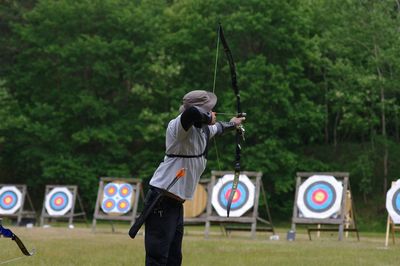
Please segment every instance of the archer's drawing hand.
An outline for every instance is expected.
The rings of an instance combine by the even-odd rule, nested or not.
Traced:
[[[211,112],[211,117],[209,125],[210,123],[210,125],[214,125],[216,122],[217,121],[216,112]]]

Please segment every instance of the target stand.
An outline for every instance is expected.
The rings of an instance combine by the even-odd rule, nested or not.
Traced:
[[[17,225],[21,225],[22,219],[26,218],[36,220],[36,212],[33,206],[32,201],[29,195],[26,185],[16,184],[0,184],[0,217],[8,217],[17,219]],[[28,204],[28,208],[25,208],[27,204]]]
[[[192,200],[186,200],[184,204],[184,221],[185,225],[190,225],[206,223],[207,217],[207,205],[209,201],[209,196],[211,192],[211,179],[201,179],[197,186]]]
[[[396,231],[400,231],[400,225],[399,227],[400,221],[400,178],[396,181],[392,182],[392,186],[391,187],[388,191],[386,197],[386,208],[388,212],[387,225],[386,232],[385,245],[387,248],[389,241],[389,234],[391,233],[392,237],[392,241],[394,245],[395,243],[395,235]]]
[[[297,173],[295,199],[293,210],[291,233],[296,231],[296,224],[301,224],[310,225],[314,224],[318,227],[308,227],[307,232],[311,241],[311,232],[315,231],[319,234],[325,231],[338,231],[339,240],[343,240],[343,232],[355,232],[359,241],[359,236],[355,216],[354,206],[351,195],[351,191],[349,179],[349,174],[345,172],[304,173]],[[290,238],[288,232],[288,240],[295,240]]]
[[[46,223],[54,220],[67,219],[70,227],[74,226],[73,225],[73,221],[75,217],[82,217],[87,225],[87,218],[83,206],[81,199],[78,193],[78,187],[75,185],[46,185],[45,191],[45,195],[40,221],[40,226],[44,226]],[[77,198],[80,209],[80,212],[76,212],[76,202]]]
[[[141,196],[143,202],[144,198],[142,184],[140,179],[132,178],[101,177],[100,179],[98,192],[92,225],[92,232],[95,232],[96,228],[97,220],[106,220],[111,222],[112,232],[115,232],[113,221],[129,221],[132,226],[137,218],[138,205],[140,197]]]
[[[232,186],[234,174],[232,171],[211,171],[212,176],[210,186],[212,190],[209,196],[207,207],[207,212],[205,234],[205,238],[209,237],[211,223],[218,223],[228,237],[232,231],[250,231],[252,239],[256,238],[256,231],[263,231],[275,233],[268,205],[265,191],[261,180],[262,176],[262,172],[254,172],[244,171],[240,174],[238,187],[233,200],[230,212],[230,217],[227,217],[227,204]],[[261,217],[259,211],[259,205],[265,206],[265,218]]]

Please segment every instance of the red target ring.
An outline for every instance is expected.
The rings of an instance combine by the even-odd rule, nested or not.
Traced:
[[[321,189],[317,189],[319,190],[314,191],[313,195],[312,193],[312,198],[315,203],[320,204],[324,204],[322,203],[326,202],[328,194],[327,192]]]
[[[242,193],[241,191],[243,190],[236,190],[236,191],[233,197],[232,202],[233,204],[238,202],[241,198],[242,197]],[[229,200],[229,199],[231,192],[232,189],[229,189],[225,194],[224,198],[227,200]],[[229,185],[232,185],[230,182]]]

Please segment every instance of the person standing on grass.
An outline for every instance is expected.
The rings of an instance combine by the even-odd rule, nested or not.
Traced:
[[[164,193],[145,222],[145,237],[146,265],[182,265],[183,216],[183,205],[184,201],[192,198],[200,178],[206,167],[209,139],[235,129],[240,126],[245,119],[244,117],[234,117],[228,122],[217,122],[216,113],[212,111],[218,100],[214,93],[202,90],[195,90],[188,93],[183,97],[182,104],[179,109],[180,114],[169,122],[166,132],[166,154],[163,161],[158,167],[150,181],[150,188],[145,199],[145,208],[151,204],[153,200],[159,193]],[[166,189],[177,171],[182,168],[186,168],[186,176],[182,178],[167,192]]]

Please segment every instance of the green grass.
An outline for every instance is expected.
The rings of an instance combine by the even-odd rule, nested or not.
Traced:
[[[222,235],[218,226],[214,227],[209,239],[204,239],[203,231],[204,227],[191,227],[186,227],[183,248],[183,265],[275,265],[399,265],[400,259],[400,238],[396,246],[390,242],[388,248],[384,248],[385,234],[379,233],[361,233],[360,243],[353,235],[339,242],[336,233],[322,233],[321,237],[317,238],[314,232],[312,241],[308,240],[305,230],[299,228],[294,242],[285,241],[287,228],[278,229],[279,240],[269,240],[270,233],[258,233],[256,240],[251,240],[248,232],[233,232],[230,237]],[[26,229],[22,227],[11,227],[29,248],[36,247],[36,254],[32,257],[27,257],[11,262],[9,265],[144,265],[145,254],[142,234],[133,240],[127,236],[128,225],[116,224],[116,232],[112,233],[109,224],[101,224],[95,233],[91,233],[91,229],[81,226],[74,229],[69,229],[65,226]],[[20,252],[15,243],[7,239],[0,239],[0,262],[20,256]]]

